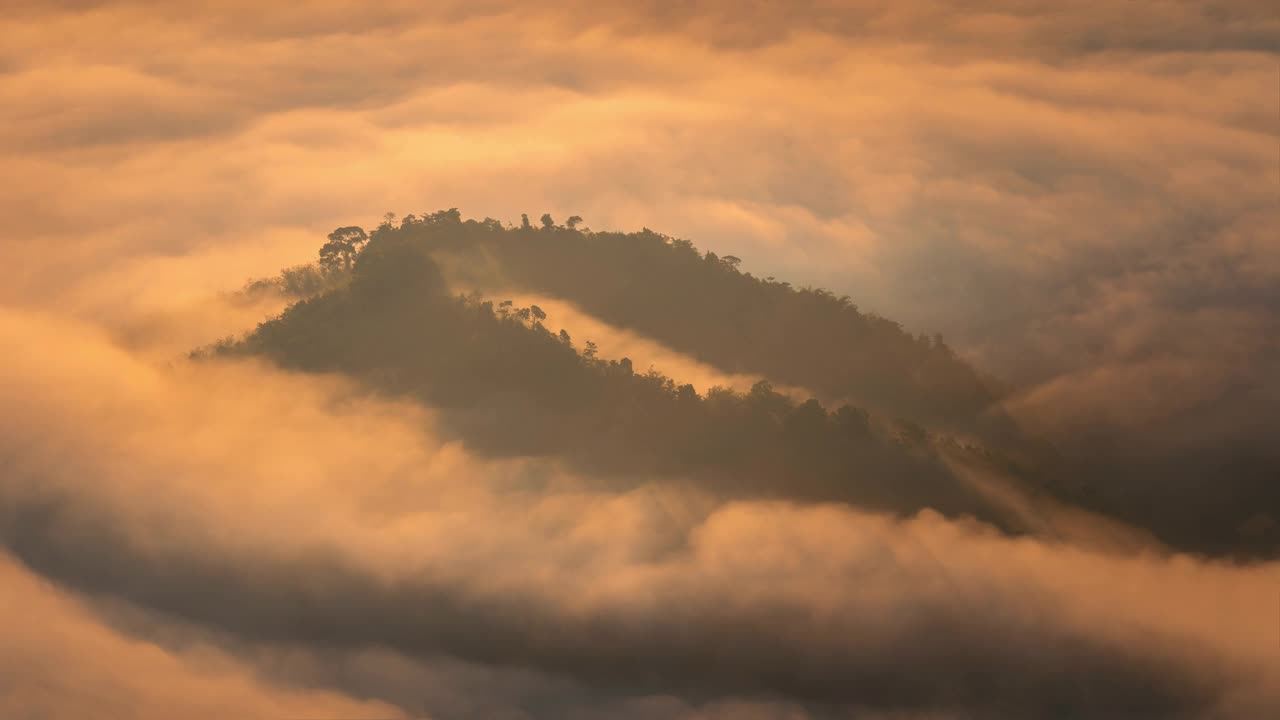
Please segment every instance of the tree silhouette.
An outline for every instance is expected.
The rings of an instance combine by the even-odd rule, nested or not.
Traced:
[[[320,266],[329,272],[340,271],[350,271],[361,246],[368,240],[368,236],[364,230],[357,226],[339,227],[328,235],[328,241],[319,250]]]

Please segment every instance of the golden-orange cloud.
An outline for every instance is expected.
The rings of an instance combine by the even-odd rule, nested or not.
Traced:
[[[942,331],[965,356],[1016,386],[1006,405],[1025,424],[1087,457],[1137,459],[1154,488],[1273,480],[1280,293],[1277,97],[1280,20],[1265,1],[1084,3],[802,2],[437,2],[268,4],[262,2],[21,1],[0,22],[0,160],[7,172],[0,243],[10,272],[0,287],[0,518],[8,555],[0,563],[0,601],[9,615],[36,616],[58,632],[42,638],[20,623],[0,632],[0,715],[79,715],[90,697],[121,698],[120,713],[232,708],[249,714],[383,711],[334,692],[293,690],[254,674],[297,652],[311,682],[421,710],[462,705],[406,700],[443,662],[471,662],[471,696],[502,685],[481,717],[570,696],[585,715],[794,716],[853,687],[865,709],[987,715],[1042,709],[1064,687],[1107,687],[1097,700],[1210,717],[1260,717],[1276,698],[1274,562],[1246,566],[1149,551],[1117,555],[1088,543],[1012,538],[927,513],[900,522],[850,509],[730,502],[668,482],[612,493],[547,461],[482,459],[434,434],[432,410],[370,397],[340,378],[303,378],[249,363],[192,367],[175,359],[194,346],[248,329],[280,303],[241,304],[220,294],[311,257],[330,228],[457,205],[467,216],[581,215],[596,228],[653,228],[744,257],[747,271],[830,287],[918,332]],[[31,570],[97,600],[109,595],[217,632],[214,663],[122,636]],[[747,382],[557,305],[571,332],[700,384]],[[948,670],[986,669],[1024,706],[993,709]],[[75,658],[93,658],[63,684],[47,685],[45,670]],[[326,657],[371,650],[395,655],[384,663]],[[776,706],[735,698],[762,689],[780,698]],[[395,693],[378,683],[409,663]],[[645,685],[646,660],[670,673]],[[687,681],[679,698],[647,696]]]
[[[929,511],[903,522],[846,508],[759,502],[724,503],[667,480],[620,492],[603,491],[544,460],[482,460],[433,437],[431,414],[420,407],[372,398],[337,378],[293,376],[252,363],[164,367],[125,352],[95,328],[8,312],[0,323],[0,345],[11,366],[0,389],[8,415],[0,429],[8,470],[0,482],[5,545],[32,567],[83,591],[157,610],[248,643],[354,652],[373,645],[428,662],[439,654],[502,667],[524,666],[599,688],[669,687],[693,694],[751,695],[762,689],[804,701],[834,701],[881,709],[1038,713],[1063,703],[1087,713],[1117,710],[1242,718],[1276,700],[1280,685],[1271,663],[1275,563],[1243,566],[1157,552],[1116,554],[1040,539],[1010,539],[975,523],[948,521]],[[958,686],[945,679],[977,666],[987,680]],[[1101,695],[1078,697],[1078,687],[1108,688]]]

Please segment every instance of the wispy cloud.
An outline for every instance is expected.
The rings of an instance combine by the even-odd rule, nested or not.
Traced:
[[[941,331],[968,357],[1016,385],[1008,406],[1023,423],[1089,455],[1164,463],[1154,482],[1274,478],[1280,288],[1277,99],[1280,22],[1266,2],[976,3],[553,3],[308,3],[306,12],[260,3],[118,2],[22,2],[0,22],[0,158],[12,180],[0,198],[9,279],[0,289],[2,530],[10,553],[71,589],[119,598],[223,634],[227,676],[173,650],[142,646],[97,625],[78,604],[9,559],[0,566],[10,614],[48,604],[48,625],[68,630],[42,641],[9,622],[0,708],[22,715],[80,713],[77,696],[36,682],[31,669],[101,656],[80,678],[93,697],[152,696],[158,713],[182,697],[243,699],[243,708],[365,709],[350,699],[280,689],[312,681],[413,709],[491,717],[538,707],[640,716],[781,717],[842,702],[874,710],[1026,715],[1049,707],[1254,718],[1276,698],[1274,564],[1242,566],[1157,553],[1123,555],[1035,539],[1012,540],[928,514],[899,522],[849,509],[713,500],[674,483],[606,494],[548,462],[483,460],[433,435],[431,410],[370,398],[336,378],[300,378],[255,365],[161,366],[190,347],[246,328],[274,307],[229,308],[212,297],[310,256],[331,227],[444,207],[511,220],[523,212],[583,215],[594,228],[653,228],[744,257],[747,271],[829,286],[919,332]],[[438,686],[427,702],[404,689],[435,673],[494,688],[494,705],[470,705]],[[294,678],[262,681],[254,653],[299,654]]]

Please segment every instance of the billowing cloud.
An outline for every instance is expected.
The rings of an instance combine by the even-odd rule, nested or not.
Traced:
[[[696,703],[762,695],[809,705],[978,715],[1047,713],[1066,707],[1086,714],[1236,715],[1276,699],[1276,679],[1267,664],[1270,642],[1257,631],[1272,619],[1273,564],[1244,567],[1155,554],[1117,555],[1031,539],[1013,540],[974,523],[947,521],[929,511],[905,522],[837,507],[717,501],[671,481],[604,493],[544,461],[474,459],[461,446],[432,439],[430,414],[418,407],[369,397],[339,379],[293,376],[256,365],[226,364],[161,368],[123,351],[94,328],[7,312],[2,335],[10,367],[0,393],[10,411],[0,429],[8,469],[0,485],[6,547],[32,567],[82,591],[148,608],[253,643],[351,654],[378,647],[427,662],[440,658],[546,674],[555,682],[622,700],[665,694]]]
[[[1280,30],[1264,2],[1225,2],[1206,7],[1152,0],[1112,7],[990,3],[958,10],[944,3],[701,3],[685,6],[564,2],[523,10],[492,3],[392,4],[378,11],[337,1],[282,15],[230,1],[181,12],[164,3],[130,2],[54,5],[9,17],[4,97],[6,165],[25,181],[8,199],[9,235],[28,273],[7,292],[15,298],[66,294],[68,277],[115,270],[140,255],[201,253],[227,244],[259,249],[236,272],[269,272],[276,257],[304,258],[317,232],[362,218],[455,205],[472,214],[514,218],[522,211],[578,212],[596,227],[652,226],[746,258],[748,270],[826,284],[921,332],[943,331],[961,350],[1026,391],[1027,421],[1067,432],[1038,398],[1068,396],[1085,416],[1115,432],[1141,433],[1149,410],[1171,437],[1189,433],[1168,417],[1190,412],[1229,417],[1237,386],[1257,389],[1276,357],[1274,308],[1280,263],[1267,229],[1276,226],[1276,59]],[[1177,407],[1150,407],[1143,397],[1161,392],[1171,365],[1207,380]],[[1257,407],[1244,410],[1229,432],[1258,419]],[[1139,417],[1110,412],[1107,406],[1130,404]]]
[[[190,646],[178,651],[121,635],[103,623],[83,602],[38,577],[6,555],[0,553],[0,613],[7,619],[0,627],[0,639],[6,650],[0,657],[0,714],[18,720],[95,716],[129,717],[144,720],[162,720],[176,716],[211,720],[228,717],[404,717],[397,708],[384,702],[360,701],[331,691],[291,689],[264,683],[255,677],[254,668],[211,646]]]
[[[248,714],[383,714],[350,698],[382,698],[409,712],[457,716],[799,717],[847,710],[963,717],[1062,712],[1257,717],[1275,702],[1275,563],[1243,566],[1146,550],[1117,555],[1103,544],[1007,538],[927,513],[900,522],[846,508],[724,501],[666,481],[611,494],[547,461],[484,461],[434,435],[431,410],[368,396],[338,378],[301,378],[256,365],[165,366],[188,348],[244,329],[279,306],[209,304],[211,296],[310,257],[331,227],[457,205],[466,215],[579,214],[594,228],[652,228],[745,258],[744,270],[832,288],[918,332],[940,331],[970,359],[1013,384],[1009,410],[1070,453],[1154,470],[1139,478],[1174,498],[1185,483],[1231,485],[1236,496],[1264,498],[1274,477],[1280,287],[1277,96],[1280,20],[1264,1],[1083,3],[745,3],[486,2],[308,3],[306,11],[238,0],[189,6],[141,0],[18,3],[0,22],[0,157],[9,175],[0,242],[12,271],[1,289],[0,530],[12,559],[0,564],[5,613],[38,616],[56,635],[4,623],[0,713],[39,716],[81,713],[78,697],[124,698],[156,714],[209,697]],[[213,663],[102,627],[68,591],[135,607],[216,635]],[[634,336],[610,334],[663,369],[718,375]],[[99,659],[53,687],[36,676],[75,657]],[[1183,502],[1190,527],[1213,506]]]

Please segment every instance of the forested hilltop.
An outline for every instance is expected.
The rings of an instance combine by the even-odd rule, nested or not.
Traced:
[[[1161,498],[1134,494],[1123,482],[1124,468],[1083,477],[1043,444],[1029,441],[997,410],[998,395],[939,338],[915,337],[890,320],[861,312],[849,298],[740,272],[738,258],[699,251],[691,243],[646,230],[628,234],[585,231],[576,216],[559,225],[545,214],[539,225],[506,226],[495,220],[463,220],[455,209],[387,221],[368,234],[357,226],[336,229],[321,248],[319,264],[295,267],[249,286],[250,292],[280,292],[300,299],[245,338],[220,342],[200,354],[264,356],[289,369],[349,374],[382,393],[411,396],[440,410],[445,428],[478,451],[496,455],[551,455],[601,482],[623,483],[654,474],[693,480],[712,492],[735,496],[842,502],[904,514],[929,507],[951,516],[972,515],[1008,530],[1027,530],[1029,524],[957,466],[997,475],[1015,495],[1080,506],[1144,528],[1175,547],[1212,552],[1239,551],[1235,526],[1254,509],[1225,503],[1204,520],[1160,512]],[[694,387],[654,369],[639,373],[627,357],[602,358],[590,338],[573,338],[537,305],[523,306],[450,287],[523,289],[565,299],[610,324],[629,328],[728,372],[747,372],[768,378],[746,392]],[[823,400],[796,401],[775,391],[768,381],[805,387]],[[1248,552],[1272,552],[1264,538]]]
[[[289,369],[350,374],[385,394],[410,395],[439,410],[445,427],[477,451],[497,455],[548,455],[562,458],[573,467],[604,482],[629,483],[635,478],[667,475],[693,481],[710,491],[731,496],[843,502],[906,514],[929,506],[949,515],[973,515],[1007,527],[1003,513],[954,476],[923,427],[906,419],[877,419],[859,406],[824,407],[817,401],[795,402],[761,381],[745,394],[722,388],[696,389],[653,369],[638,373],[628,358],[601,358],[590,340],[575,341],[537,306],[521,307],[473,294],[452,295],[423,237],[385,225],[368,237],[358,228],[341,228],[330,236],[319,268],[287,270],[276,283],[295,292],[312,292],[241,341],[225,341],[208,350],[215,355],[260,354]],[[952,444],[946,449],[977,463],[999,462],[979,450]],[[451,213],[424,221],[442,227],[494,227],[460,221]]]
[[[525,216],[520,227],[505,226],[493,219],[463,221],[457,210],[447,210],[421,217],[410,215],[397,224],[388,222],[373,232],[375,238],[394,238],[428,250],[454,283],[472,287],[496,285],[542,293],[571,301],[592,315],[615,326],[633,330],[728,372],[756,373],[782,384],[805,387],[826,401],[853,403],[883,414],[910,418],[934,427],[978,434],[989,440],[1012,441],[1017,432],[997,408],[997,394],[937,336],[911,335],[895,322],[860,311],[850,298],[821,289],[796,287],[771,277],[761,279],[739,269],[739,258],[700,251],[690,242],[647,230],[631,234],[582,230],[576,215],[561,225],[545,214],[536,227]]]

